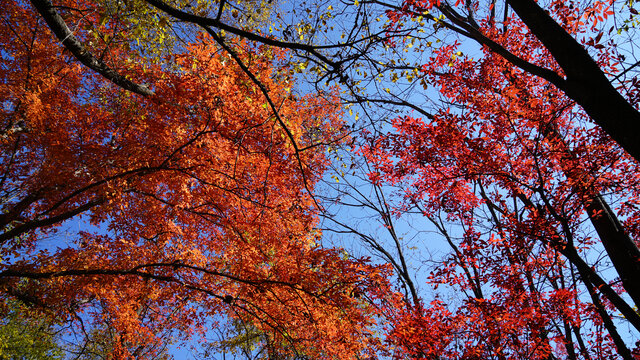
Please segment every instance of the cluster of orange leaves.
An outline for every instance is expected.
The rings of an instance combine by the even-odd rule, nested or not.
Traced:
[[[366,295],[383,289],[385,270],[320,245],[314,206],[310,193],[325,167],[324,146],[308,146],[342,138],[340,113],[332,93],[299,96],[291,92],[293,80],[279,63],[285,53],[237,43],[238,55],[266,89],[288,133],[275,116],[260,88],[243,72],[234,59],[202,35],[159,65],[130,56],[131,39],[122,38],[101,49],[108,65],[153,89],[155,95],[145,98],[122,91],[80,65],[58,45],[44,23],[27,3],[5,2],[0,29],[1,158],[0,191],[5,239],[1,242],[0,287],[1,297],[17,297],[56,314],[61,322],[82,319],[108,325],[116,334],[113,357],[126,359],[134,350],[161,340],[154,336],[176,329],[180,338],[207,331],[203,324],[219,315],[246,322],[261,332],[284,354],[348,358],[374,350],[376,341],[369,328],[375,323]],[[69,23],[101,25],[96,13],[76,14],[71,11],[65,15]],[[93,4],[68,2],[69,9],[87,9]],[[78,31],[78,39],[88,32]]]

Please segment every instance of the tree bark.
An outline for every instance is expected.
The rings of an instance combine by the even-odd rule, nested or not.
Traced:
[[[153,95],[153,92],[143,85],[136,84],[109,67],[102,61],[91,54],[73,34],[62,17],[58,14],[53,5],[49,0],[30,0],[33,6],[44,19],[49,27],[55,35],[62,43],[74,56],[79,61],[86,66],[102,75],[102,76],[124,89],[146,96]]]
[[[636,280],[640,273],[640,250],[634,241],[625,230],[617,216],[604,199],[599,191],[585,184],[580,179],[585,180],[592,179],[592,176],[582,169],[578,156],[565,144],[564,140],[551,122],[544,133],[544,137],[555,143],[555,148],[564,153],[564,160],[561,165],[566,178],[574,180],[572,187],[576,194],[581,197],[581,201],[588,216],[621,280],[623,287],[635,303],[636,307],[640,307],[640,282]]]
[[[565,73],[566,79],[563,84],[559,86],[568,96],[579,104],[594,121],[636,160],[640,161],[640,113],[614,88],[598,65],[582,46],[533,0],[506,0],[519,17],[552,55]]]
[[[624,230],[616,216],[599,194],[593,199],[587,200],[584,205],[592,224],[598,234],[605,249],[621,280],[623,287],[635,303],[636,307],[640,307],[640,281],[637,280],[640,275],[640,251],[633,241]]]

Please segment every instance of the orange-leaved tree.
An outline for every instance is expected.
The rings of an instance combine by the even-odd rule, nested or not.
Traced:
[[[19,300],[80,327],[90,323],[105,324],[114,332],[111,348],[113,358],[150,355],[161,335],[172,331],[181,338],[206,331],[207,319],[222,316],[252,324],[282,353],[294,354],[302,350],[312,357],[356,357],[375,348],[376,340],[368,328],[375,322],[364,296],[383,289],[384,270],[320,245],[311,192],[324,167],[323,144],[342,137],[340,119],[333,92],[299,96],[292,92],[292,80],[281,60],[285,53],[236,43],[235,51],[225,52],[207,35],[200,35],[178,48],[161,64],[133,61],[122,53],[135,46],[135,41],[114,41],[102,55],[146,86],[149,96],[138,96],[115,85],[77,61],[77,55],[56,44],[43,19],[27,3],[7,2],[0,22],[2,107],[0,175],[1,236],[0,297]],[[98,15],[79,11],[76,20]],[[82,2],[67,5],[72,9],[83,9]]]

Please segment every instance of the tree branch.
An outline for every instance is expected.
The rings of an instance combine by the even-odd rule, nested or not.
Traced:
[[[109,67],[102,61],[91,54],[73,34],[62,17],[58,14],[53,5],[49,0],[30,0],[33,6],[44,19],[53,33],[74,56],[79,61],[84,65],[97,72],[116,85],[126,90],[131,91],[144,96],[150,96],[154,93],[143,85],[136,84]]]

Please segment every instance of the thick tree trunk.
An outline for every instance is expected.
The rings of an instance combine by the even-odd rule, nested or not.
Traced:
[[[561,84],[555,84],[585,110],[590,117],[634,158],[640,162],[640,113],[614,88],[600,68],[583,47],[552,18],[533,0],[507,0],[508,3],[520,18],[549,51],[563,70],[567,79]]]
[[[634,241],[627,233],[614,212],[603,198],[598,190],[580,181],[574,181],[572,187],[574,192],[581,197],[582,204],[594,228],[598,234],[601,242],[620,278],[623,286],[634,302],[636,306],[640,308],[640,281],[636,281],[640,275],[640,250]],[[580,166],[580,160],[566,144],[562,137],[555,128],[552,121],[544,133],[545,138],[553,142],[556,149],[564,154],[564,159],[561,166],[566,177],[573,180],[580,179],[587,181],[593,177]]]
[[[616,326],[600,300],[593,286],[590,281],[585,279],[584,282],[592,299],[593,305],[594,305],[602,320],[604,325],[612,339],[618,351],[618,354],[625,360],[634,360],[634,357],[617,330]]]
[[[593,199],[587,200],[584,205],[590,219],[601,240],[604,247],[622,282],[623,287],[635,303],[636,307],[640,308],[640,251],[633,241],[628,235],[614,213],[599,194]]]
[[[583,280],[585,280],[594,285],[597,290],[604,295],[629,322],[636,330],[640,331],[640,315],[620,297],[620,295],[603,279],[583,260],[575,248],[571,246],[559,246],[559,244],[554,244],[558,251],[562,254],[575,266]]]

